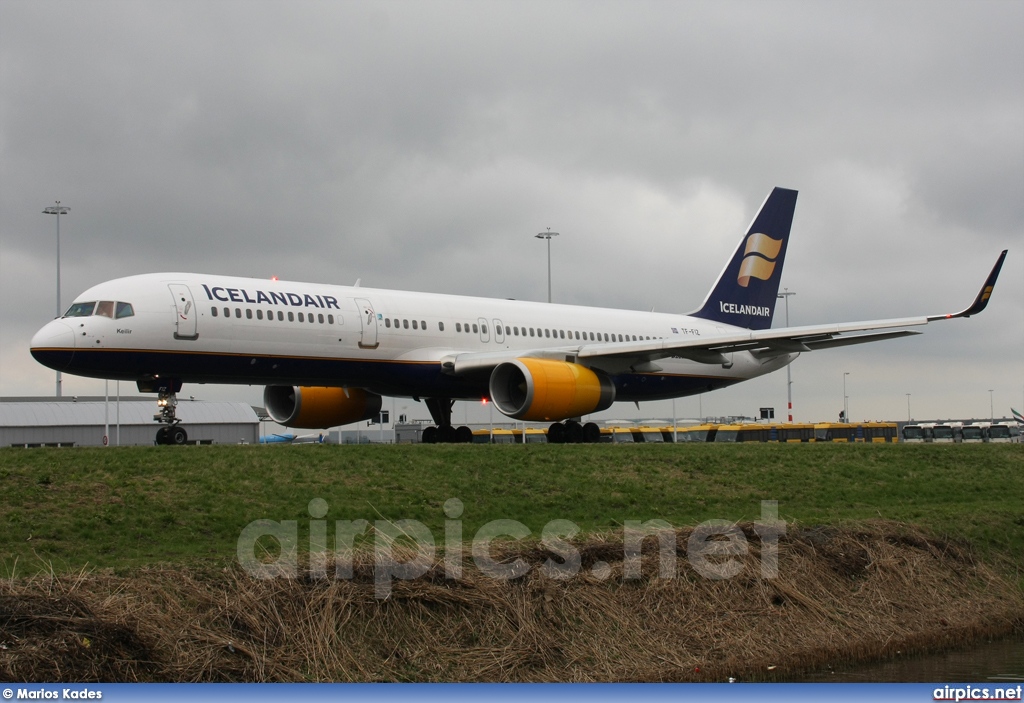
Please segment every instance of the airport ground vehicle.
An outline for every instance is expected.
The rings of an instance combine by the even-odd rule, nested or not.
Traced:
[[[677,429],[677,442],[710,442],[714,441],[718,426],[717,424],[701,424]]]
[[[662,428],[643,426],[630,428],[635,442],[650,443],[663,443],[672,441],[671,432],[670,427],[667,439]]]
[[[898,442],[897,424],[888,422],[866,422],[862,423],[815,423],[815,439],[819,442],[862,442],[875,443]]]
[[[631,428],[621,427],[606,427],[601,429],[600,440],[601,443],[634,443],[635,439]]]
[[[962,443],[982,443],[988,441],[988,423],[969,423],[962,425],[960,434]]]

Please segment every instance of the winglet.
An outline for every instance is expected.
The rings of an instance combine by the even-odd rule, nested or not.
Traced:
[[[927,317],[928,321],[966,317],[982,312],[986,307],[993,291],[996,280],[1000,272],[1002,265],[1007,254],[1007,250],[1003,250],[975,300],[969,307],[959,313],[931,316]]]

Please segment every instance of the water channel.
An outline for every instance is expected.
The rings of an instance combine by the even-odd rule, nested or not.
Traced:
[[[796,680],[808,682],[883,682],[887,683],[908,682],[986,682],[1010,684],[1024,683],[1024,634],[1014,638],[980,643],[966,650],[953,650],[932,654],[912,655],[869,664],[837,665],[829,669],[812,673]]]

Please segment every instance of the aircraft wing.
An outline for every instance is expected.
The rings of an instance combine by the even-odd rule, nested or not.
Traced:
[[[732,328],[722,334],[713,336],[574,345],[518,352],[455,353],[444,357],[441,362],[449,373],[460,374],[486,370],[516,358],[548,358],[583,362],[611,373],[657,371],[656,360],[666,358],[679,357],[707,364],[728,364],[727,354],[739,351],[748,351],[761,358],[903,337],[921,333],[907,328],[925,325],[933,321],[966,317],[982,312],[986,307],[1007,252],[1003,250],[973,303],[960,312],[926,316],[760,330]]]

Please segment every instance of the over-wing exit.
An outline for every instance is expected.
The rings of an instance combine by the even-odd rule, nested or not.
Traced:
[[[597,441],[598,426],[580,420],[617,402],[661,400],[711,391],[781,369],[803,352],[919,334],[911,328],[941,319],[968,317],[985,309],[1007,252],[1003,250],[973,304],[958,313],[771,329],[797,196],[796,191],[776,187],[762,205],[701,307],[687,314],[659,313],[186,273],[153,273],[117,279],[96,285],[77,297],[64,316],[45,325],[31,340],[32,356],[49,368],[88,377],[135,381],[141,391],[158,393],[159,443],[184,443],[188,436],[175,415],[176,397],[184,382],[265,385],[264,403],[275,422],[294,428],[328,428],[376,416],[385,395],[425,401],[436,427],[424,432],[424,441],[469,441],[469,429],[451,426],[453,401],[489,398],[504,415],[521,420],[551,422],[550,441]]]

